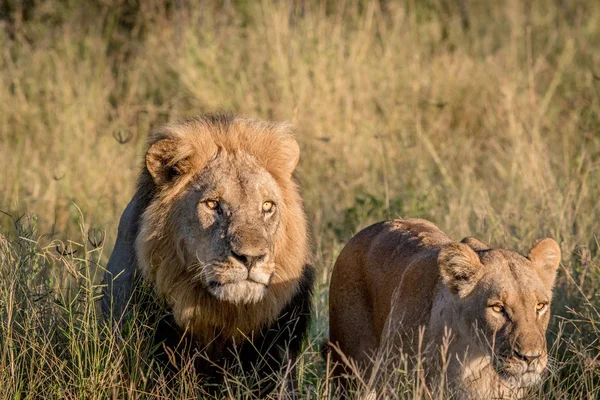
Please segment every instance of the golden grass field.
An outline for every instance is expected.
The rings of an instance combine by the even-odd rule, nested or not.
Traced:
[[[302,398],[332,398],[327,365],[320,357],[317,345],[327,337],[327,282],[337,254],[352,235],[373,222],[398,216],[428,218],[457,240],[470,234],[495,246],[526,252],[537,238],[551,236],[560,244],[563,256],[552,309],[554,315],[548,334],[553,360],[547,380],[532,398],[600,398],[600,1],[437,0],[373,1],[123,1],[115,0],[26,2],[6,0],[0,2],[0,227],[0,398],[194,398],[201,395],[192,374],[183,372],[176,383],[167,383],[144,362],[144,350],[133,329],[128,342],[106,334],[95,324],[99,277],[115,242],[119,216],[133,193],[148,130],[160,122],[221,109],[256,118],[292,121],[297,127],[302,153],[298,172],[309,217],[318,276],[314,324],[299,370]],[[427,398],[406,370],[381,379],[398,398]],[[232,379],[227,389],[232,397],[250,398],[242,382]],[[370,389],[358,382],[358,394]]]

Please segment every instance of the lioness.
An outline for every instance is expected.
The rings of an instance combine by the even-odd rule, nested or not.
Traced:
[[[256,384],[261,395],[273,388],[273,382],[260,382],[262,378],[293,365],[309,324],[314,271],[311,265],[305,214],[297,184],[292,175],[299,159],[299,147],[288,124],[264,122],[225,115],[206,115],[162,126],[149,134],[149,145],[136,193],[122,215],[116,244],[105,274],[106,287],[102,307],[106,317],[118,320],[125,314],[135,288],[144,280],[164,300],[171,312],[159,325],[156,339],[178,352],[182,352],[182,338],[191,337],[192,348],[205,357],[195,357],[196,368],[210,383],[222,379],[220,371],[232,372],[230,367],[241,362],[244,373],[257,375]]]
[[[441,347],[448,331],[450,341],[446,346],[447,374],[450,390],[466,398],[519,397],[525,388],[540,382],[547,360],[545,333],[549,321],[552,289],[560,259],[560,249],[553,239],[544,239],[536,243],[526,257],[505,249],[491,249],[476,239],[466,238],[460,243],[454,242],[432,223],[419,219],[398,219],[372,225],[355,235],[343,250],[334,266],[330,289],[330,343],[368,370],[373,356],[386,346],[414,357],[420,350],[428,360],[428,381],[433,385],[442,367]],[[333,350],[333,359],[341,364],[344,358]],[[423,342],[419,343],[419,328],[424,328]]]

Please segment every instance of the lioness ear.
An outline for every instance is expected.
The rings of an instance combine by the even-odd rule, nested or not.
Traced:
[[[178,144],[175,140],[169,139],[163,139],[151,145],[146,154],[146,166],[156,185],[161,185],[170,181],[177,176],[184,174],[188,170],[190,166],[188,161],[179,150]]]
[[[475,238],[471,237],[466,237],[461,240],[461,243],[465,244],[473,249],[473,250],[478,251],[482,251],[491,249],[487,245]]]
[[[534,267],[538,270],[540,277],[546,286],[551,289],[553,287],[561,257],[561,251],[559,246],[553,239],[545,238],[536,242],[530,251],[527,258],[531,261]]]
[[[472,248],[465,244],[459,243],[451,243],[442,247],[438,256],[438,263],[444,284],[450,289],[451,293],[456,294],[462,298],[469,294],[477,282],[478,276],[482,266],[478,256]]]

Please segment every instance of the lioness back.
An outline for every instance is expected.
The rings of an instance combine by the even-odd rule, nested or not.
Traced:
[[[419,311],[411,316],[416,322],[427,318],[426,314],[431,303],[429,293],[437,282],[438,273],[436,259],[438,250],[442,245],[450,242],[449,238],[432,223],[421,219],[398,219],[393,221],[381,222],[366,228],[353,237],[344,248],[336,261],[330,282],[330,343],[339,346],[344,354],[364,363],[378,347],[383,329],[390,310],[392,296],[396,288],[402,284],[407,292],[405,297],[414,307],[408,307]],[[408,269],[414,269],[416,273],[408,274],[403,283],[403,277]],[[339,355],[333,351],[333,357],[339,361]]]
[[[560,249],[553,239],[544,239],[535,243],[526,257],[508,250],[490,248],[475,238],[465,238],[460,243],[454,242],[430,222],[418,219],[399,219],[376,224],[358,233],[342,251],[334,267],[330,289],[330,342],[334,346],[333,359],[339,365],[345,364],[346,356],[357,362],[365,374],[369,375],[373,358],[390,353],[393,361],[402,352],[410,358],[425,356],[429,385],[436,390],[450,389],[464,398],[515,398],[525,393],[525,389],[539,383],[547,363],[545,333],[549,320],[552,289],[560,259]],[[442,364],[448,379],[439,379]],[[337,374],[345,369],[336,367]]]

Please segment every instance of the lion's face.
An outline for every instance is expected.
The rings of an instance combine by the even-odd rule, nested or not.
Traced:
[[[527,258],[508,250],[473,249],[464,244],[453,244],[443,248],[438,259],[444,281],[453,294],[459,316],[461,334],[470,338],[470,342],[490,358],[491,364],[505,384],[509,388],[528,387],[539,382],[547,365],[547,352],[545,334],[549,322],[553,283],[560,258],[560,251],[554,240],[546,239],[535,245]]]
[[[151,133],[149,149],[146,154],[146,167],[141,176],[139,196],[148,202],[140,222],[140,231],[136,239],[136,252],[143,275],[174,310],[178,323],[184,325],[191,321],[203,321],[209,319],[221,327],[227,318],[213,307],[223,301],[225,309],[246,310],[250,308],[228,307],[236,304],[255,305],[266,303],[274,314],[293,294],[309,255],[304,211],[293,174],[299,159],[299,147],[288,125],[224,116],[205,116],[166,125]],[[266,314],[251,317],[257,323],[275,316]]]
[[[261,300],[265,294],[276,271],[274,256],[274,238],[280,225],[281,194],[273,177],[250,156],[244,153],[221,154],[209,163],[189,184],[189,189],[174,204],[171,222],[176,228],[177,242],[192,280],[219,299],[236,303],[251,303]]]
[[[501,250],[492,250],[481,254],[480,259],[487,271],[483,276],[471,295],[467,297],[464,307],[463,324],[472,326],[470,333],[482,349],[491,355],[492,364],[501,377],[506,379],[510,385],[518,387],[529,386],[538,382],[547,364],[547,356],[545,334],[549,321],[550,311],[551,291],[543,284],[529,260],[517,254]]]

